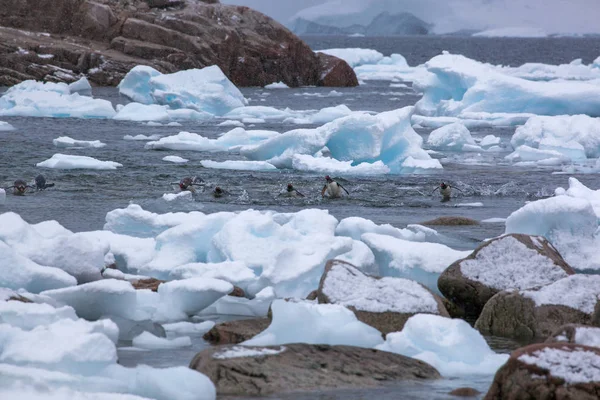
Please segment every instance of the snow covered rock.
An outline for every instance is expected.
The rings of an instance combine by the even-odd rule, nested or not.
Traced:
[[[510,234],[493,239],[481,245],[467,257],[453,263],[439,277],[438,286],[443,295],[469,315],[478,316],[486,303],[498,292],[515,289],[522,290],[548,285],[558,280],[575,273],[552,245],[542,237],[517,234]]]
[[[489,346],[481,334],[470,326],[466,321],[459,319],[452,319],[436,315],[418,314],[409,318],[401,331],[387,334],[385,344],[377,346],[377,349],[397,353],[423,361],[434,367],[444,376],[485,375],[493,375],[502,364],[508,359],[508,355],[496,354]]]
[[[545,343],[531,345],[517,350],[512,353],[509,360],[498,372],[485,398],[491,400],[531,398],[543,393],[548,398],[596,399],[600,390],[600,349],[586,346],[564,343]]]
[[[215,65],[201,69],[190,69],[168,74],[164,74],[145,66],[134,67],[124,78],[119,85],[119,92],[140,103],[166,105],[173,109],[190,109],[215,115],[223,115],[235,108],[246,106],[247,102],[237,87],[226,77],[218,66]]]
[[[600,327],[579,325],[573,324],[569,324],[561,327],[554,332],[546,341],[546,343],[564,342],[600,348]]]
[[[272,314],[272,321],[268,328],[254,337],[241,344],[247,346],[267,346],[294,343],[325,344],[334,345],[344,345],[370,348],[383,342],[381,334],[378,330],[359,321],[351,310],[341,305],[333,304],[315,304],[311,302],[294,302],[282,300],[276,300],[271,304]]]
[[[576,274],[535,290],[505,291],[498,293],[487,302],[475,324],[475,328],[485,334],[508,337],[530,339],[547,337],[563,325],[572,323],[577,324],[590,325],[592,321],[592,315],[600,294],[600,276]]]
[[[222,345],[227,344],[236,344],[241,343],[250,339],[268,328],[271,322],[271,320],[267,318],[256,318],[252,319],[244,319],[225,322],[217,324],[202,336],[205,340],[212,344]]]
[[[481,151],[482,149],[478,146],[467,128],[461,123],[456,122],[439,128],[430,133],[426,143],[429,148],[439,151]]]
[[[109,170],[115,170],[123,165],[119,163],[111,161],[104,161],[98,160],[92,157],[84,156],[67,155],[58,153],[53,155],[50,159],[37,163],[36,166],[39,167],[55,169],[63,169],[67,170],[76,169]]]
[[[219,395],[237,395],[262,397],[279,393],[305,391],[322,391],[327,389],[376,387],[381,386],[383,382],[426,380],[439,378],[438,372],[426,363],[397,354],[358,347],[318,345],[296,343],[283,346],[250,347],[242,346],[220,346],[207,349],[196,355],[190,364],[190,368],[207,375],[215,384]]]
[[[106,146],[106,144],[98,140],[90,141],[76,140],[66,136],[62,136],[53,140],[53,144],[57,147],[62,148],[101,148]]]
[[[317,291],[319,303],[324,304],[337,304],[347,307],[355,313],[357,319],[376,328],[384,334],[401,330],[408,318],[416,313],[428,313],[449,316],[440,299],[418,283],[407,279],[386,277],[382,278],[373,277],[366,275],[351,264],[337,260],[332,260],[327,263]]]

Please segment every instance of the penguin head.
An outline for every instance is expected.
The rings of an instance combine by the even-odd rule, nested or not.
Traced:
[[[221,188],[220,187],[216,187],[214,191],[216,192],[214,193],[221,194],[223,192]]]
[[[447,186],[443,181],[440,185],[441,190],[442,189],[446,189],[447,187]]]
[[[327,176],[325,176],[326,181],[329,183],[333,181],[328,174]]]
[[[291,183],[287,185],[287,191],[290,192],[294,190],[293,186]]]

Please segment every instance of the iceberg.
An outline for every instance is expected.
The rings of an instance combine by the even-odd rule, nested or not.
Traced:
[[[90,141],[76,140],[71,138],[67,136],[63,136],[53,139],[53,143],[56,147],[65,148],[101,148],[106,146],[106,144],[98,140]]]
[[[158,337],[148,332],[144,332],[139,335],[133,338],[132,343],[133,347],[138,348],[151,350],[164,349],[171,349],[185,347],[190,347],[192,343],[190,337],[186,336],[179,337],[172,339]]]
[[[482,151],[482,149],[478,146],[467,128],[461,123],[456,122],[439,128],[431,132],[426,143],[431,149],[441,151]]]
[[[115,170],[123,165],[119,163],[111,161],[101,161],[94,158],[93,157],[68,155],[58,153],[53,155],[50,159],[44,161],[36,164],[39,167],[55,169],[64,169],[68,170],[73,169],[82,169],[105,170]]]
[[[120,93],[139,103],[169,106],[172,110],[189,109],[214,115],[223,115],[236,108],[245,106],[247,102],[239,90],[223,73],[218,66],[212,66],[201,69],[195,69],[185,70],[169,74],[163,74],[158,71],[146,66],[136,66],[125,76],[118,86]]]
[[[0,205],[3,205],[5,203],[6,199],[6,191],[4,189],[0,189]]]
[[[0,121],[0,132],[4,131],[11,131],[16,129],[10,124],[6,122],[2,121]]]
[[[146,149],[159,150],[184,150],[205,152],[232,151],[244,145],[248,145],[262,142],[270,138],[278,136],[280,134],[274,131],[254,130],[246,130],[242,128],[235,128],[223,134],[216,139],[210,139],[195,133],[185,132],[181,132],[176,135],[169,136],[161,138],[155,141],[148,142],[145,147]]]
[[[533,27],[506,27],[500,28],[487,30],[475,33],[471,36],[478,37],[508,37],[531,38],[536,38],[547,37],[548,35],[545,31],[539,28]]]
[[[163,161],[172,162],[172,163],[181,164],[186,163],[190,160],[177,156],[172,155],[170,156],[166,156],[162,158]]]
[[[263,161],[249,161],[231,160],[220,162],[208,160],[203,160],[199,162],[203,167],[211,169],[241,170],[256,171],[263,171],[276,170],[277,168],[273,165],[267,162]]]
[[[326,344],[331,345],[345,345],[370,348],[383,343],[382,334],[376,329],[357,320],[353,312],[343,306],[334,304],[316,304],[308,302],[290,302],[283,300],[275,300],[271,306],[273,314],[271,325],[264,331],[241,344],[247,346],[268,346],[292,343]]]
[[[92,88],[89,82],[85,76],[83,76],[78,80],[69,84],[68,86],[71,93],[74,93],[79,92],[77,93],[91,94]]]
[[[209,331],[215,326],[215,322],[211,321],[206,321],[201,323],[183,322],[179,322],[167,324],[163,324],[163,327],[167,333],[185,334],[189,334],[196,335],[200,336]]]
[[[252,160],[267,161],[279,168],[292,168],[294,156],[300,154],[306,154],[313,155],[326,146],[330,150],[331,156],[339,161],[352,161],[356,164],[364,162],[372,163],[380,160],[389,168],[391,173],[402,173],[406,171],[403,164],[408,158],[430,162],[433,169],[442,169],[441,164],[436,160],[432,161],[431,157],[422,149],[422,139],[412,128],[410,124],[410,116],[413,110],[412,106],[405,108],[373,115],[363,114],[355,114],[335,120],[318,128],[312,129],[297,129],[273,137],[259,144],[242,146],[240,150],[240,154]]]
[[[444,53],[429,60],[425,65],[432,76],[416,81],[413,86],[424,93],[423,98],[415,105],[417,114],[428,116],[444,116],[467,117],[466,113],[524,113],[544,115],[567,115],[586,114],[592,116],[600,116],[600,86],[584,82],[563,82],[559,81],[541,82],[530,81],[501,73],[495,67],[472,60],[460,55]]]
[[[188,201],[193,201],[193,198],[194,194],[190,191],[182,191],[178,193],[167,193],[163,194],[162,199],[168,202],[183,200]]]
[[[331,55],[344,60],[353,68],[365,64],[375,64],[384,58],[383,54],[373,49],[353,48],[334,48],[330,49],[318,50],[315,52]]]
[[[289,89],[289,86],[285,84],[286,83],[279,81],[281,82],[274,82],[263,87],[266,89]]]
[[[377,161],[373,163],[364,162],[357,165],[352,165],[354,161],[339,161],[333,158],[323,157],[315,157],[305,154],[295,154],[292,159],[292,168],[296,170],[316,172],[323,174],[358,175],[371,175],[386,174],[390,172],[390,168],[384,165],[382,161]]]
[[[133,102],[127,104],[124,106],[119,108],[113,119],[117,120],[136,121],[168,121],[170,118],[167,111],[169,107],[155,104],[146,104]]]
[[[417,314],[408,319],[402,331],[388,334],[384,343],[375,347],[378,349],[400,354],[423,361],[436,368],[442,376],[451,377],[470,375],[493,375],[509,358],[509,354],[496,354],[488,345],[482,335],[462,319],[452,319],[436,315],[426,314]]]
[[[0,116],[20,116],[64,118],[68,117],[81,118],[112,118],[116,113],[110,101],[80,95],[76,93],[71,93],[68,85],[63,83],[45,83],[29,80],[10,87],[0,98]]]
[[[124,140],[137,141],[153,141],[157,140],[161,138],[161,137],[162,136],[157,134],[148,136],[146,135],[139,134],[135,136],[127,135],[126,134],[123,138]]]

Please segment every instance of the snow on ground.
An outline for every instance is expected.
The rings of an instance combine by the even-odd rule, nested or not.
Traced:
[[[220,162],[208,160],[203,160],[199,162],[203,167],[211,169],[243,170],[257,171],[261,171],[276,170],[277,168],[273,165],[267,162],[263,161],[248,161],[232,160]]]
[[[537,290],[521,291],[522,295],[535,301],[537,306],[548,305],[562,305],[576,309],[588,314],[592,314],[600,294],[600,275],[595,275],[575,274],[554,282]]]
[[[177,156],[172,155],[170,156],[166,156],[161,159],[164,161],[170,162],[178,164],[186,163],[190,160]]]
[[[388,334],[385,343],[376,347],[380,350],[393,352],[421,360],[433,366],[444,376],[449,377],[471,375],[493,375],[507,360],[509,356],[505,354],[496,354],[488,345],[482,335],[462,319],[452,319],[430,314],[417,314],[408,319],[402,331]]]
[[[111,161],[104,161],[98,160],[92,157],[69,155],[57,153],[53,155],[50,159],[44,161],[36,164],[39,167],[55,169],[64,169],[68,170],[73,169],[82,169],[105,170],[115,170],[123,165],[119,163]]]
[[[64,118],[68,117],[83,118],[111,118],[116,114],[110,101],[83,96],[77,93],[72,93],[68,85],[64,83],[45,83],[29,80],[10,87],[0,98],[0,116],[19,116]]]
[[[101,148],[106,146],[106,144],[98,140],[90,141],[76,140],[66,136],[62,136],[52,140],[53,144],[57,147],[62,148]]]
[[[269,346],[293,343],[325,344],[332,345],[345,345],[371,348],[383,342],[381,334],[378,330],[357,320],[353,312],[343,306],[334,304],[316,304],[308,302],[289,302],[285,300],[275,300],[271,306],[273,315],[271,323],[268,328],[251,339],[241,343],[245,346]]]
[[[600,356],[596,353],[582,349],[543,348],[536,351],[532,354],[525,354],[519,357],[519,361],[527,364],[536,366],[549,371],[552,377],[561,378],[568,384],[591,383],[600,381]]]
[[[243,346],[234,346],[220,352],[214,354],[212,358],[218,359],[222,359],[244,357],[259,357],[263,356],[280,354],[286,350],[285,346],[281,346],[279,349],[261,348],[259,347],[251,348]]]
[[[500,28],[487,30],[475,33],[471,36],[480,37],[509,37],[532,38],[536,38],[547,37],[548,35],[545,31],[539,28],[531,27],[506,27]]]
[[[575,335],[574,339],[575,343],[595,347],[600,347],[600,327],[575,327]]]
[[[11,131],[16,129],[10,124],[6,122],[2,121],[0,121],[0,132],[5,131]]]
[[[383,54],[375,50],[359,48],[336,48],[332,49],[317,50],[316,52],[331,55],[344,60],[353,68],[365,64],[375,64],[384,58]]]
[[[236,108],[245,106],[247,102],[239,90],[223,73],[218,66],[212,66],[201,69],[195,69],[185,70],[169,74],[163,74],[148,66],[136,66],[127,74],[118,86],[120,93],[139,103],[146,104],[155,104],[169,106],[172,110],[187,109],[219,116],[224,114]]]

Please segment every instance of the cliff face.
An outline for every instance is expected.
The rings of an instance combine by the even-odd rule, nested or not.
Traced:
[[[303,41],[273,19],[246,7],[223,5],[213,1],[175,0],[2,0],[3,5],[0,9],[0,85],[11,85],[26,79],[65,81],[74,80],[76,75],[85,74],[91,82],[100,85],[116,85],[130,68],[139,64],[149,65],[163,72],[217,65],[238,86],[258,86],[281,81],[292,87],[304,85],[325,85],[329,82],[335,82],[340,86],[355,86],[356,80],[351,68],[342,66],[342,75],[350,78],[327,76],[327,72],[335,71],[327,68]]]

